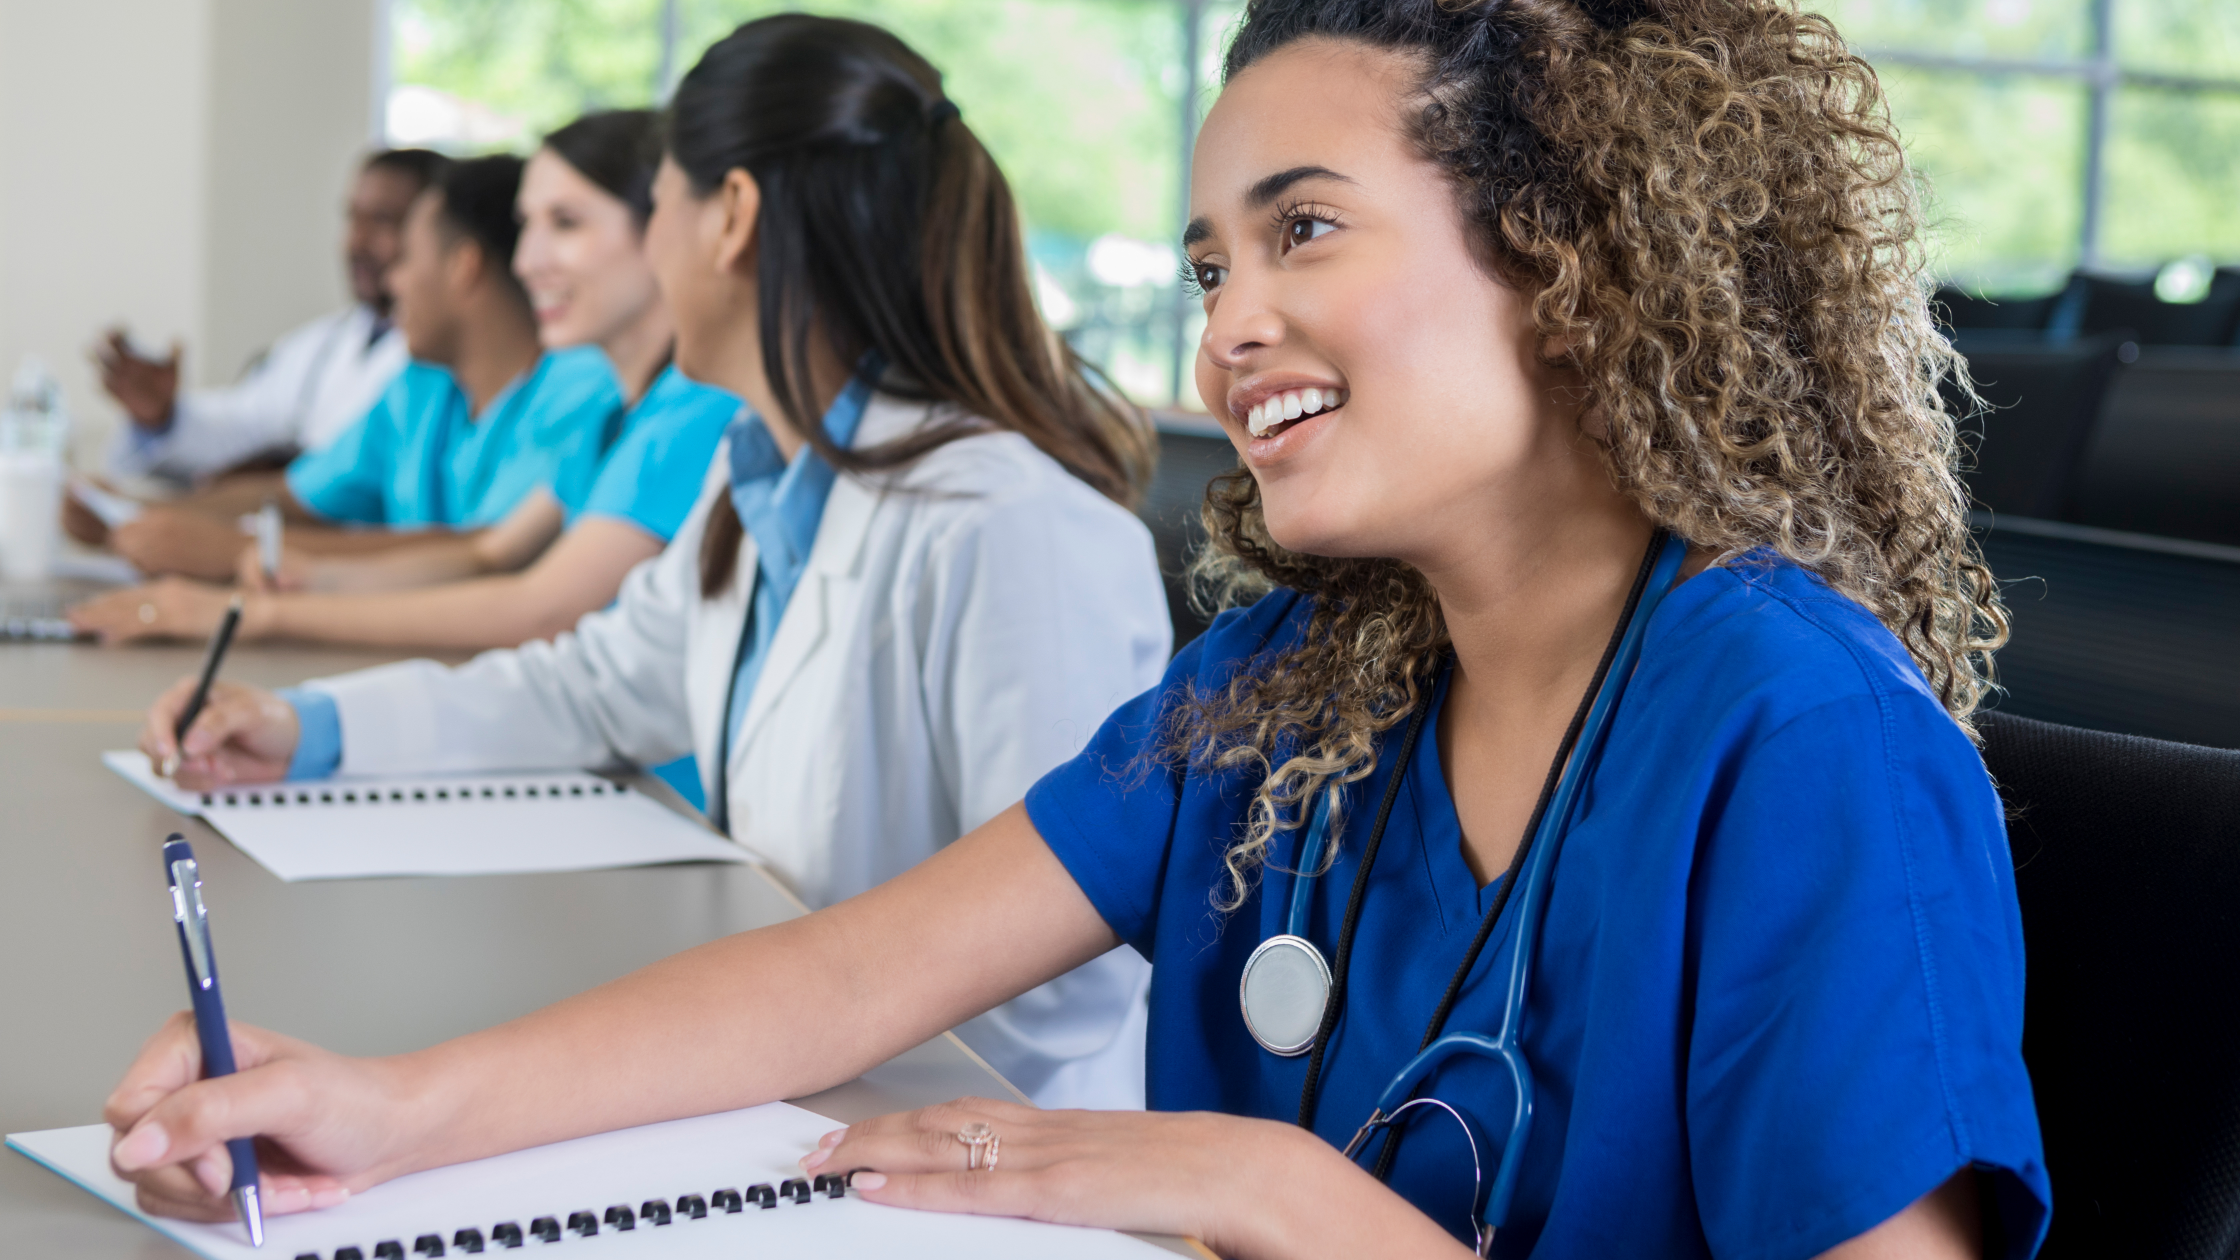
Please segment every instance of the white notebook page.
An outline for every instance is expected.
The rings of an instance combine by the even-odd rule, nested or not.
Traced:
[[[101,1125],[9,1135],[7,1144],[211,1260],[289,1260],[306,1253],[333,1260],[337,1249],[354,1246],[369,1260],[382,1242],[396,1241],[410,1260],[421,1235],[439,1235],[449,1257],[465,1254],[451,1245],[461,1227],[478,1229],[487,1240],[496,1224],[511,1221],[527,1230],[538,1216],[563,1222],[580,1210],[602,1217],[612,1204],[638,1209],[650,1198],[673,1204],[680,1196],[782,1182],[801,1175],[795,1162],[837,1123],[786,1103],[601,1134],[408,1176],[374,1188],[334,1209],[268,1218],[266,1246],[252,1250],[239,1224],[207,1225],[148,1216],[135,1208],[131,1186],[112,1175],[106,1159],[112,1131]],[[668,1260],[703,1257],[909,1256],[914,1260],[1152,1259],[1169,1253],[1125,1234],[1020,1220],[915,1211],[816,1194],[805,1205],[782,1199],[770,1210],[748,1204],[737,1214],[712,1209],[707,1217],[619,1232],[603,1224],[595,1237],[562,1231],[553,1259]],[[525,1247],[541,1255],[551,1246],[530,1238]]]
[[[592,774],[575,771],[332,779],[241,787],[205,794],[188,793],[151,773],[146,757],[137,751],[104,752],[103,763],[171,808],[202,817],[243,851],[285,881],[383,876],[492,874],[581,870],[687,861],[748,862],[745,849],[650,799]]]

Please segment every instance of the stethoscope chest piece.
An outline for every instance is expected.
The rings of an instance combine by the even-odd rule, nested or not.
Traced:
[[[1309,1050],[1320,1028],[1332,988],[1332,973],[1317,946],[1300,936],[1287,933],[1266,938],[1247,959],[1240,982],[1240,999],[1244,1021],[1256,1041],[1266,1050],[1280,1056],[1296,1056]]]

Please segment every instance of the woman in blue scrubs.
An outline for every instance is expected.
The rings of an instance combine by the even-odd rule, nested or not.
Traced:
[[[555,1090],[598,1091],[598,1128],[791,1096],[837,1081],[1080,960],[1125,943],[1154,960],[1147,1113],[1044,1112],[975,1098],[854,1125],[804,1157],[874,1201],[1198,1235],[1227,1256],[1467,1255],[1479,1182],[1459,1117],[1475,1126],[1488,1179],[1512,1132],[1509,1076],[1480,1054],[1451,1056],[1412,1084],[1425,1105],[1344,1152],[1416,1051],[1441,1034],[1491,1034],[1504,1023],[1513,942],[1533,931],[1520,1040],[1536,1103],[1492,1252],[1508,1256],[2029,1256],[2043,1236],[2051,1202],[2021,1049],[2023,951],[2000,810],[1966,726],[2005,620],[1970,540],[1935,380],[1953,364],[1922,299],[1911,183],[1872,76],[1825,22],[1772,1],[1259,0],[1248,7],[1196,152],[1187,248],[1207,313],[1197,384],[1243,462],[1209,491],[1203,580],[1233,608],[1020,805],[897,880],[798,922],[717,942],[550,1011],[412,1055],[355,1061],[246,1029],[243,1074],[195,1083],[191,1024],[161,1033],[111,1101],[116,1163],[160,1211],[223,1215],[222,1139],[261,1133],[303,1168],[267,1191],[306,1208],[406,1171],[574,1132],[541,1105]],[[1276,1053],[1247,1028],[1239,991],[1252,953],[1289,928],[1329,959],[1336,986],[1306,1054]],[[1335,793],[1323,857],[1304,854],[1306,822]],[[769,978],[732,1001],[703,996],[734,974]]]
[[[604,419],[614,429],[587,488],[577,476],[552,489],[536,487],[490,528],[463,532],[431,530],[371,556],[285,555],[278,583],[266,580],[254,545],[244,551],[240,576],[245,591],[239,637],[464,649],[503,647],[557,634],[613,600],[630,568],[658,554],[681,527],[702,487],[716,445],[741,405],[735,396],[683,376],[671,365],[674,327],[643,246],[660,146],[657,116],[649,111],[615,111],[589,115],[551,134],[524,167],[518,203],[521,235],[512,257],[547,350],[594,346],[605,356],[622,398]],[[72,616],[110,640],[207,636],[221,620],[232,593],[214,586],[169,578],[83,605]]]

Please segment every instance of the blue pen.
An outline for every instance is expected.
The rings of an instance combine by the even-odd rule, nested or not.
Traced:
[[[234,1073],[235,1067],[198,868],[192,849],[180,834],[171,834],[162,849],[189,985],[206,1079]],[[252,1138],[238,1138],[226,1143],[232,1162],[231,1196],[254,1247],[263,1246],[264,1232],[258,1186],[259,1174]]]

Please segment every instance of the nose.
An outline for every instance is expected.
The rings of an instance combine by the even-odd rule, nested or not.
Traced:
[[[1201,352],[1209,362],[1226,370],[1245,370],[1255,356],[1281,344],[1285,334],[1285,322],[1272,301],[1268,288],[1239,268],[1233,271],[1215,296],[1201,340]]]

